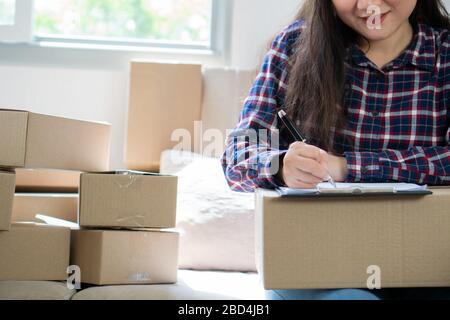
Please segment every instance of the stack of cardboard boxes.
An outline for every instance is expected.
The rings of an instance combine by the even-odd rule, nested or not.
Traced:
[[[14,280],[18,281],[33,280],[66,280],[68,265],[80,266],[82,282],[93,284],[176,283],[178,247],[178,234],[173,231],[162,231],[161,228],[175,228],[176,196],[176,178],[135,172],[109,172],[111,126],[107,124],[82,121],[13,110],[0,110],[0,174],[0,280]],[[77,230],[41,224],[35,217],[37,213],[73,222],[78,222],[83,229]],[[125,228],[131,231],[116,230]]]
[[[129,171],[119,172],[105,173],[85,173],[81,175],[79,207],[79,216],[80,226],[85,229],[73,232],[71,258],[72,264],[80,267],[82,274],[82,282],[99,285],[173,283],[177,282],[178,256],[178,241],[179,236],[178,232],[163,229],[175,228],[176,218],[176,208],[177,178]]]
[[[18,196],[19,209],[14,208],[15,178],[14,169],[23,168],[20,172],[21,178],[32,179],[26,174],[34,172],[26,170],[33,168],[43,168],[57,170],[101,171],[107,168],[109,160],[110,125],[102,124],[37,114],[18,110],[0,110],[0,167],[5,168],[13,172],[3,174],[1,186],[2,190],[1,217],[2,222],[0,236],[0,280],[63,280],[67,277],[66,270],[69,264],[70,236],[70,229],[33,223],[33,219],[26,217],[31,213],[26,207],[32,205],[33,201],[45,200],[46,196],[36,194],[28,197]],[[30,221],[25,223],[14,223],[17,221]],[[40,213],[41,207],[35,214]]]

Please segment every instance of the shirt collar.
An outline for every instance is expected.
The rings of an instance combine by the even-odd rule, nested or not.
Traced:
[[[418,24],[415,29],[415,34],[413,39],[409,46],[404,50],[402,54],[383,68],[385,70],[397,69],[410,64],[427,71],[431,71],[434,69],[436,61],[436,40],[433,28],[425,24],[419,23]],[[353,43],[348,50],[348,62],[353,62],[353,64],[363,67],[370,67],[378,69],[376,65],[371,61],[367,57],[357,45]]]

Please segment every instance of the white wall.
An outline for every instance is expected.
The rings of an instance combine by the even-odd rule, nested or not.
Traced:
[[[127,82],[126,72],[114,70],[92,70],[75,68],[73,69],[60,67],[0,65],[0,106],[6,108],[19,108],[44,113],[98,121],[105,121],[113,124],[112,139],[112,165],[115,169],[123,167],[122,158],[124,143],[124,129],[126,112]]]
[[[250,69],[259,66],[271,39],[294,19],[297,12],[301,6],[302,0],[235,0],[233,11],[233,27],[231,41],[231,64],[239,68]]]

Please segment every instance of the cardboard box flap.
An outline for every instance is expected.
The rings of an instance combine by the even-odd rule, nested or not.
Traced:
[[[79,171],[44,169],[24,169],[20,168],[16,170],[16,193],[78,193],[81,172]]]
[[[163,61],[159,62],[155,61],[142,61],[132,60],[131,63],[131,73],[138,75],[157,75],[154,68],[165,68],[166,71],[168,66],[170,68],[175,72],[180,68],[183,68],[183,70],[191,70],[195,72],[202,69],[202,64],[194,64],[177,62]]]
[[[126,157],[125,162],[128,169],[147,171],[155,170],[159,171],[160,156],[163,151],[172,149],[179,144],[179,141],[189,133],[193,139],[184,139],[185,149],[200,151],[200,139],[196,122],[201,120],[202,80],[201,64],[177,64],[143,63],[131,62],[131,71],[126,148]],[[176,87],[176,95],[172,89]]]
[[[2,108],[1,109],[0,107],[0,112],[13,112],[30,114],[44,116],[55,118],[71,120],[79,122],[83,122],[104,125],[110,125],[109,123],[102,121],[93,121],[76,118],[71,118],[63,116],[58,116],[47,114],[32,112],[25,109]]]
[[[22,228],[23,229],[30,229],[38,227],[42,228],[55,229],[67,229],[67,230],[71,229],[64,226],[63,226],[48,224],[44,222],[41,223],[37,222],[13,222],[11,226],[16,229]]]

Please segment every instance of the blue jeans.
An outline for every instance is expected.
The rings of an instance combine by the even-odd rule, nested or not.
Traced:
[[[409,288],[405,289],[386,289],[378,290],[356,289],[326,290],[280,290],[266,291],[266,298],[270,300],[366,300],[364,301],[373,300],[450,300],[450,288]]]

